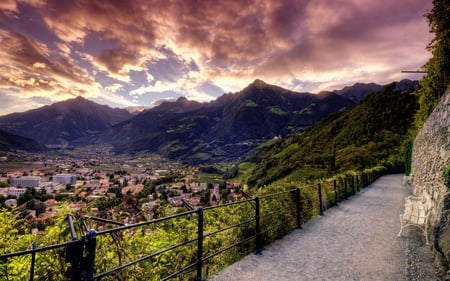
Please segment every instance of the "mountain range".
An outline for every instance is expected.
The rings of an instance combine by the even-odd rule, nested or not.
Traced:
[[[33,139],[44,145],[67,145],[110,144],[116,153],[131,153],[144,150],[159,153],[167,157],[191,163],[217,162],[237,159],[243,156],[262,142],[277,136],[284,136],[300,132],[335,112],[351,109],[370,93],[377,92],[384,87],[376,84],[363,84],[359,83],[341,90],[316,94],[295,92],[274,85],[270,85],[258,79],[237,93],[225,94],[212,102],[204,103],[190,101],[183,97],[171,102],[165,101],[155,107],[133,114],[124,109],[114,109],[104,105],[100,105],[80,97],[25,112],[0,116],[0,128],[10,134],[18,135]],[[404,80],[395,85],[412,88],[418,84],[414,81]]]

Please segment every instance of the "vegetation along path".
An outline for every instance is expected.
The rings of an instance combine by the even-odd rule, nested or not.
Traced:
[[[263,250],[262,255],[250,255],[238,262],[226,268],[209,279],[214,281],[229,280],[346,280],[380,280],[387,281],[416,280],[408,275],[407,246],[409,238],[396,237],[400,227],[399,216],[404,210],[404,198],[409,194],[409,189],[402,185],[402,175],[388,175],[379,179],[361,192],[327,211],[324,216],[313,219],[304,225],[302,229],[297,230],[268,246]],[[407,230],[404,235],[409,235]]]

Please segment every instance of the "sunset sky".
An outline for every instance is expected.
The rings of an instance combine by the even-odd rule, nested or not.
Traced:
[[[406,78],[413,79],[421,78],[416,74],[403,74],[400,70],[416,70],[426,62],[431,55],[425,49],[432,37],[424,14],[433,7],[429,0],[235,0],[47,0],[0,0],[0,115],[27,110],[78,96],[115,107],[140,105],[151,106],[155,101],[183,96],[197,101],[209,101],[225,93],[239,91],[257,78],[295,91],[308,92],[337,89],[359,82],[374,82],[382,84]]]

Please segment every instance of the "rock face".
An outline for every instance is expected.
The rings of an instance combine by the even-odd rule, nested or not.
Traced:
[[[434,247],[436,259],[441,266],[441,275],[447,275],[445,280],[450,280],[449,268],[450,263],[450,188],[445,184],[443,176],[443,171],[446,166],[450,165],[450,89],[448,89],[433,112],[429,117],[415,140],[413,145],[412,174],[414,190],[414,195],[429,197],[434,208],[432,212],[430,221],[434,230],[432,237],[434,240]]]

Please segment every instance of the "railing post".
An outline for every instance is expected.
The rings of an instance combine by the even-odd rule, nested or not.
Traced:
[[[298,188],[296,188],[294,192],[294,196],[296,205],[296,211],[297,228],[300,229],[302,228],[301,223],[301,206],[300,189]]]
[[[356,177],[356,191],[359,192],[360,190],[360,184],[359,175],[354,176]]]
[[[65,262],[67,262],[71,264],[70,271],[70,280],[73,281],[81,281],[82,279],[82,271],[83,271],[81,263],[82,263],[83,257],[84,247],[83,240],[74,240],[73,243],[67,245],[65,249]]]
[[[336,180],[333,181],[334,197],[335,201],[334,205],[338,205],[338,197],[337,184]]]
[[[319,212],[320,216],[323,216],[323,206],[322,195],[321,186],[319,182],[318,184],[318,188],[319,204]]]
[[[96,231],[91,229],[92,230],[89,230],[86,236],[85,243],[85,249],[87,254],[86,259],[87,264],[86,267],[86,280],[89,281],[93,281],[94,279],[95,267],[95,263],[96,241]]]
[[[198,230],[197,251],[197,281],[201,281],[202,279],[202,273],[203,253],[203,235],[204,221],[203,210],[200,206],[197,210],[198,218]]]
[[[356,193],[356,189],[354,177],[352,174],[351,179],[351,181],[353,193],[354,196]]]
[[[32,281],[34,280],[34,274],[35,262],[35,258],[36,252],[34,252],[33,251],[32,256],[30,271],[30,276],[29,280]],[[32,245],[32,249],[35,250],[37,249],[37,245],[36,242],[33,242]]]
[[[71,239],[73,240],[77,240],[77,239],[74,226],[72,216],[73,215],[69,214],[68,213],[67,218],[69,226],[70,233],[71,235]]]
[[[344,198],[347,199],[348,199],[347,186],[347,176],[345,176],[344,179]]]
[[[256,245],[255,254],[257,255],[261,254],[262,242],[261,232],[260,225],[260,199],[257,197],[254,198],[255,202],[255,221],[256,241]]]

